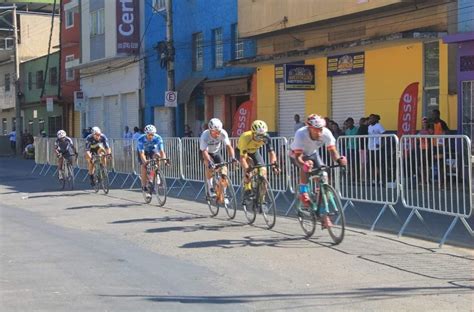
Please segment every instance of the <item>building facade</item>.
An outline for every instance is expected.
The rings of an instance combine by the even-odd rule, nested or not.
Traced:
[[[81,18],[78,0],[65,0],[61,2],[61,21],[60,44],[61,51],[60,58],[60,100],[64,108],[64,127],[68,134],[73,137],[81,136],[80,119],[81,121],[81,107],[75,109],[74,104],[74,92],[80,91],[80,80],[79,71],[71,68],[78,65],[80,61],[81,50],[80,46],[81,32]]]
[[[138,0],[128,1],[121,1],[91,0],[89,1],[80,1],[81,31],[81,44],[80,63],[69,68],[80,72],[80,88],[84,95],[86,104],[81,114],[80,125],[81,129],[94,126],[100,127],[110,138],[121,138],[125,126],[132,128],[140,125],[141,118],[140,116],[143,87],[141,80],[141,63],[142,38],[144,3]]]
[[[16,114],[15,103],[18,92],[24,93],[25,89],[21,89],[24,83],[20,82],[20,90],[15,82],[14,44],[12,31],[0,31],[2,38],[0,42],[0,80],[2,81],[0,91],[0,107],[1,133],[6,134],[10,132],[15,126]],[[51,30],[51,14],[32,12],[17,11],[18,43],[18,58],[20,63],[48,54],[48,46]],[[58,50],[59,36],[59,17],[55,16],[52,30],[50,51],[54,52]],[[2,29],[6,29],[11,28],[12,23],[12,15],[4,14],[5,21],[0,22]],[[26,125],[23,118],[21,130],[26,129]]]
[[[39,136],[44,132],[48,136],[55,137],[58,130],[63,129],[64,125],[64,107],[59,101],[59,51],[49,55],[48,61],[48,55],[27,61],[20,65],[20,82],[23,93],[20,104],[24,127],[24,132],[35,136]]]
[[[442,118],[453,128],[457,123],[456,96],[448,92],[448,46],[440,39],[446,34],[455,5],[450,1],[399,1],[395,0],[343,2],[307,1],[296,7],[288,0],[280,2],[241,0],[239,4],[239,33],[246,38],[257,38],[257,56],[232,62],[236,66],[257,66],[257,117],[267,121],[271,130],[285,136],[293,136],[293,115],[306,116],[311,113],[317,113],[335,120],[341,126],[349,116],[357,120],[361,117],[376,114],[381,115],[381,122],[387,130],[397,131],[400,96],[407,86],[418,81],[418,128],[421,123],[421,117],[430,114],[433,109],[440,109]],[[283,82],[284,64],[297,64],[314,65],[314,90],[289,90]]]
[[[459,107],[458,120],[458,132],[466,135],[473,139],[474,137],[474,21],[472,17],[474,14],[474,7],[471,1],[463,0],[459,0],[457,13],[458,19],[456,32],[445,37],[443,41],[455,47],[457,51],[456,64],[457,90]]]
[[[146,51],[152,54],[145,58],[146,88],[146,100],[145,123],[155,123],[160,134],[167,136],[182,135],[187,124],[196,137],[202,130],[202,126],[212,117],[217,117],[223,120],[226,129],[231,130],[233,114],[241,104],[252,99],[252,85],[254,69],[241,67],[227,67],[228,61],[250,56],[255,54],[255,46],[252,40],[242,41],[238,33],[237,1],[200,0],[196,1],[174,0],[172,9],[174,42],[175,89],[178,93],[176,109],[165,107],[165,93],[167,89],[166,52],[163,48],[166,41],[166,12],[165,1],[155,0],[152,6],[147,6],[146,19],[150,29],[146,34]]]

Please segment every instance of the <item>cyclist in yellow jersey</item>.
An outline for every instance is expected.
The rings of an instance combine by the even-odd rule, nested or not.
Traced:
[[[268,134],[268,128],[265,122],[260,120],[255,120],[251,126],[251,130],[243,133],[239,138],[238,145],[238,149],[240,153],[240,161],[244,174],[244,188],[245,194],[248,194],[251,190],[249,166],[250,167],[249,159],[252,161],[253,165],[263,165],[264,161],[262,156],[259,152],[259,149],[264,145],[266,145],[270,160],[270,164],[277,164],[277,158],[275,153],[271,144],[271,140]],[[261,172],[263,176],[266,176],[266,168],[261,168]],[[279,172],[278,166],[274,166],[273,169],[275,173]]]

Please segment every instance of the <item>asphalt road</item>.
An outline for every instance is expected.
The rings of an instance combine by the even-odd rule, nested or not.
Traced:
[[[261,216],[257,216],[257,226],[247,226],[240,210],[235,221],[228,221],[223,214],[211,219],[205,204],[171,197],[164,208],[144,204],[140,192],[113,189],[108,196],[91,193],[84,184],[74,191],[59,191],[54,177],[30,176],[31,162],[0,158],[0,256],[0,302],[2,311],[223,311],[275,311],[279,310],[324,311],[470,311],[474,310],[474,251],[446,245],[440,250],[437,243],[405,237],[399,240],[393,235],[350,228],[342,245],[333,246],[327,233],[319,229],[311,240],[304,240],[301,230],[295,219],[279,217],[274,231],[265,230]]]

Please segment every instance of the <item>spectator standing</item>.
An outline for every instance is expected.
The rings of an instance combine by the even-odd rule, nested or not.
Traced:
[[[445,160],[449,158],[449,155],[446,155],[447,149],[446,151],[445,140],[442,138],[433,139],[433,145],[434,161],[433,166],[437,168],[436,170],[441,187],[444,185]],[[437,108],[432,111],[432,115],[433,135],[445,135],[450,131],[445,121],[440,118],[440,112]]]
[[[127,126],[125,126],[123,136],[124,142],[123,140],[123,145],[124,153],[126,157],[130,157],[131,155],[132,147],[132,143],[133,135],[129,129],[129,127]]]
[[[295,132],[302,127],[306,126],[305,125],[304,123],[300,121],[300,116],[299,114],[295,114],[294,117],[295,124],[294,127],[294,132]]]
[[[360,172],[362,172],[365,174],[361,176],[361,182],[365,181],[367,177],[366,162],[367,164],[367,138],[360,138],[358,141],[359,154],[360,164]],[[357,135],[359,136],[364,135],[368,135],[368,118],[366,117],[362,117],[359,121],[359,125]]]
[[[193,137],[193,132],[188,124],[185,125],[184,133],[184,137]]]
[[[136,125],[134,128],[134,132],[132,138],[134,142],[135,140],[135,143],[140,136],[141,136],[140,130]]]
[[[377,135],[383,134],[385,131],[384,127],[379,123],[380,119],[380,115],[371,114],[369,117],[368,136],[369,134],[368,143],[368,154],[369,174],[371,179],[373,179],[373,183],[376,184],[378,180],[379,175],[382,168],[381,149],[381,145],[382,141],[380,137],[377,137]]]
[[[358,175],[359,169],[358,171],[360,161],[359,160],[358,153],[357,142],[356,138],[352,138],[347,140],[346,151],[346,155],[350,174],[350,178],[354,181]],[[344,123],[345,132],[343,133],[347,136],[355,136],[358,132],[358,128],[354,126],[354,122],[353,118],[349,117]]]
[[[418,157],[418,162],[417,164],[419,169],[420,175],[421,183],[425,185],[428,181],[428,174],[431,166],[430,165],[431,160],[430,151],[429,140],[425,138],[421,138],[419,141],[419,147],[420,153]],[[432,134],[429,128],[428,118],[423,116],[421,123],[421,130],[418,131],[418,135],[428,135]]]
[[[9,138],[10,144],[13,154],[16,154],[16,131],[14,127],[13,129],[9,134]]]

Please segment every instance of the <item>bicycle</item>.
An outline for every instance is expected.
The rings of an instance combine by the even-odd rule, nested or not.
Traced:
[[[206,201],[208,205],[212,218],[218,214],[220,207],[224,207],[228,216],[230,220],[235,218],[236,213],[237,209],[237,204],[235,191],[229,178],[227,177],[223,178],[221,171],[222,167],[233,163],[231,162],[225,162],[213,165],[213,169],[212,184],[215,191],[215,195],[211,195],[207,181],[205,181],[206,193]]]
[[[343,208],[339,193],[330,185],[327,170],[333,168],[342,167],[339,165],[333,165],[331,166],[324,166],[314,169],[308,173],[309,177],[309,187],[310,207],[304,208],[300,200],[298,200],[297,212],[299,222],[307,238],[311,237],[314,233],[316,228],[316,223],[320,218],[320,211],[323,204],[326,209],[328,215],[334,226],[327,228],[330,236],[336,245],[341,243],[343,241],[345,230],[345,220]]]
[[[72,164],[72,160],[67,160],[62,153],[58,153],[58,159],[62,158],[62,165],[58,170],[58,178],[61,177],[63,178],[58,180],[62,186],[61,190],[65,190],[66,186],[67,184],[72,191],[74,188],[74,180],[75,178],[74,173],[74,169]],[[76,156],[78,155],[76,154],[72,155],[71,156],[71,157]]]
[[[245,191],[242,191],[242,206],[249,225],[254,223],[256,218],[257,212],[262,214],[268,229],[270,229],[274,227],[276,220],[276,204],[272,189],[266,177],[263,176],[260,168],[267,168],[277,166],[274,164],[264,164],[250,167],[250,171],[252,174],[250,178],[251,188],[250,194],[245,195]]]
[[[167,190],[166,179],[163,175],[159,167],[159,162],[163,161],[167,161],[170,159],[164,158],[155,157],[148,160],[148,163],[146,165],[146,174],[148,181],[147,191],[142,190],[143,198],[144,196],[145,203],[149,204],[151,202],[153,194],[157,194],[156,195],[158,202],[158,206],[161,207],[165,205],[167,197]]]
[[[94,166],[95,170],[94,171],[94,189],[95,193],[99,193],[98,192],[101,187],[103,191],[106,194],[110,193],[109,192],[109,182],[108,171],[107,167],[103,165],[101,161],[102,157],[107,157],[107,155],[94,155],[96,154],[92,155],[92,159]]]

